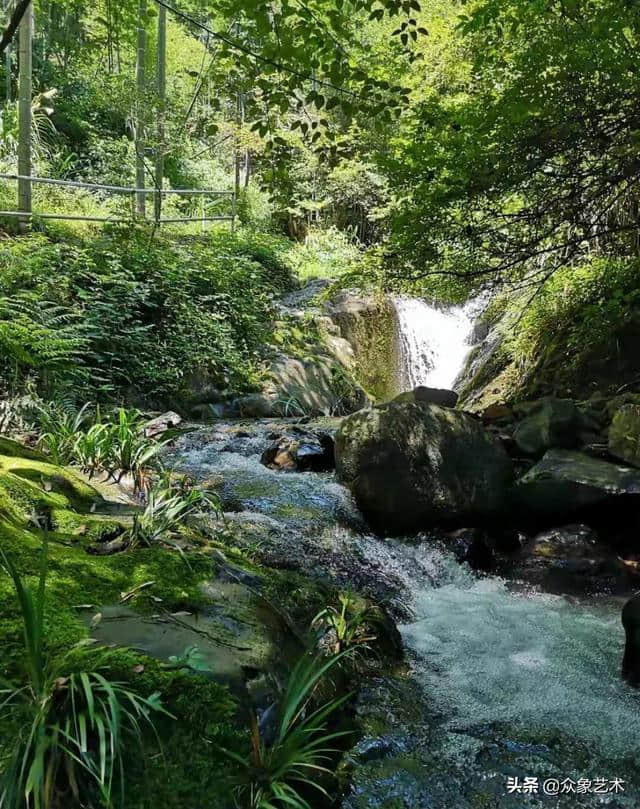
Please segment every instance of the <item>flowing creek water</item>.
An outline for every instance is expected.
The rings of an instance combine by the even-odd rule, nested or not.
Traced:
[[[437,809],[602,806],[623,808],[640,806],[640,696],[621,681],[619,673],[623,642],[619,603],[604,595],[583,600],[548,594],[492,576],[478,576],[428,537],[408,540],[378,538],[367,530],[348,492],[329,474],[272,471],[261,464],[260,455],[277,434],[296,427],[290,419],[216,423],[181,438],[173,462],[199,480],[223,477],[222,494],[240,547],[258,546],[263,559],[327,578],[343,588],[351,585],[386,603],[398,622],[408,662],[407,672],[372,683],[360,696],[357,710],[366,733],[348,756],[353,769],[350,789],[342,804],[346,809]],[[412,369],[410,383],[450,384],[460,366],[468,325],[458,310],[447,326],[440,314],[402,299],[398,309],[400,326],[418,313],[435,321],[404,336],[413,346],[418,335],[440,335],[434,362],[446,354],[447,345],[458,352],[445,369]],[[333,429],[337,423],[324,420],[304,426]]]

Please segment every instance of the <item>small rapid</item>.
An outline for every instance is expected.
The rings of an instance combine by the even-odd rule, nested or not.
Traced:
[[[460,566],[455,580],[415,591],[412,605],[416,618],[402,627],[402,634],[417,663],[416,672],[433,700],[447,715],[452,725],[504,723],[522,727],[547,739],[554,734],[581,742],[597,756],[624,758],[629,752],[640,750],[640,698],[619,677],[624,638],[619,616],[619,604],[604,599],[581,603],[532,590],[512,590],[507,582],[495,577],[477,578]]]

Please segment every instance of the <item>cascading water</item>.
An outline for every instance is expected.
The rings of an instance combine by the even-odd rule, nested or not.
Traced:
[[[451,388],[462,367],[470,348],[469,339],[473,325],[474,305],[470,304],[442,309],[431,305],[422,299],[405,296],[396,296],[391,299],[397,318],[399,346],[398,386],[402,390],[410,390],[418,386],[442,388]]]
[[[188,435],[177,452],[177,464],[198,478],[223,477],[223,494],[236,543],[276,565],[325,578],[343,590],[353,585],[379,603],[386,603],[403,623],[399,627],[410,668],[401,678],[379,678],[362,697],[357,710],[370,732],[354,746],[351,790],[342,800],[342,809],[568,809],[577,808],[637,809],[640,803],[640,695],[621,680],[619,672],[624,637],[619,618],[621,603],[604,596],[580,602],[491,576],[478,577],[435,540],[424,535],[418,543],[369,535],[348,491],[327,474],[274,472],[260,464],[260,455],[273,439],[274,424],[270,421],[239,425],[219,423],[210,431]],[[418,299],[394,298],[401,344],[401,387],[406,390],[416,386],[451,387],[468,351],[476,304],[442,311]],[[624,792],[614,788],[622,780]]]

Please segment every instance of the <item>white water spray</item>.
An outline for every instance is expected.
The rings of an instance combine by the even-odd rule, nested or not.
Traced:
[[[470,304],[442,309],[430,305],[422,299],[396,295],[392,300],[398,323],[400,363],[398,383],[401,390],[411,390],[418,386],[442,388],[451,388],[463,365],[470,348],[469,339],[472,331],[475,308]]]

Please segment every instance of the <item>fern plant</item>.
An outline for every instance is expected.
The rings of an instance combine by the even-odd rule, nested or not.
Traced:
[[[69,806],[70,798],[85,805],[90,794],[94,794],[100,805],[112,807],[116,783],[120,784],[121,798],[124,798],[123,755],[130,741],[141,741],[144,722],[153,728],[153,713],[166,713],[157,692],[143,698],[124,683],[112,681],[100,665],[88,671],[68,672],[69,654],[57,662],[45,650],[44,614],[47,568],[47,536],[45,531],[40,561],[38,584],[35,593],[24,583],[13,561],[1,550],[2,566],[12,580],[22,617],[25,661],[25,682],[17,686],[7,682],[0,708],[3,716],[20,729],[12,740],[9,755],[0,777],[0,806],[4,809],[56,809]]]
[[[4,376],[12,390],[18,390],[25,373],[30,370],[37,370],[41,389],[46,392],[55,392],[71,384],[80,388],[86,384],[89,374],[85,361],[89,345],[89,338],[86,325],[75,313],[65,307],[48,300],[39,299],[34,293],[22,291],[9,297],[0,297],[0,367],[4,366]]]

